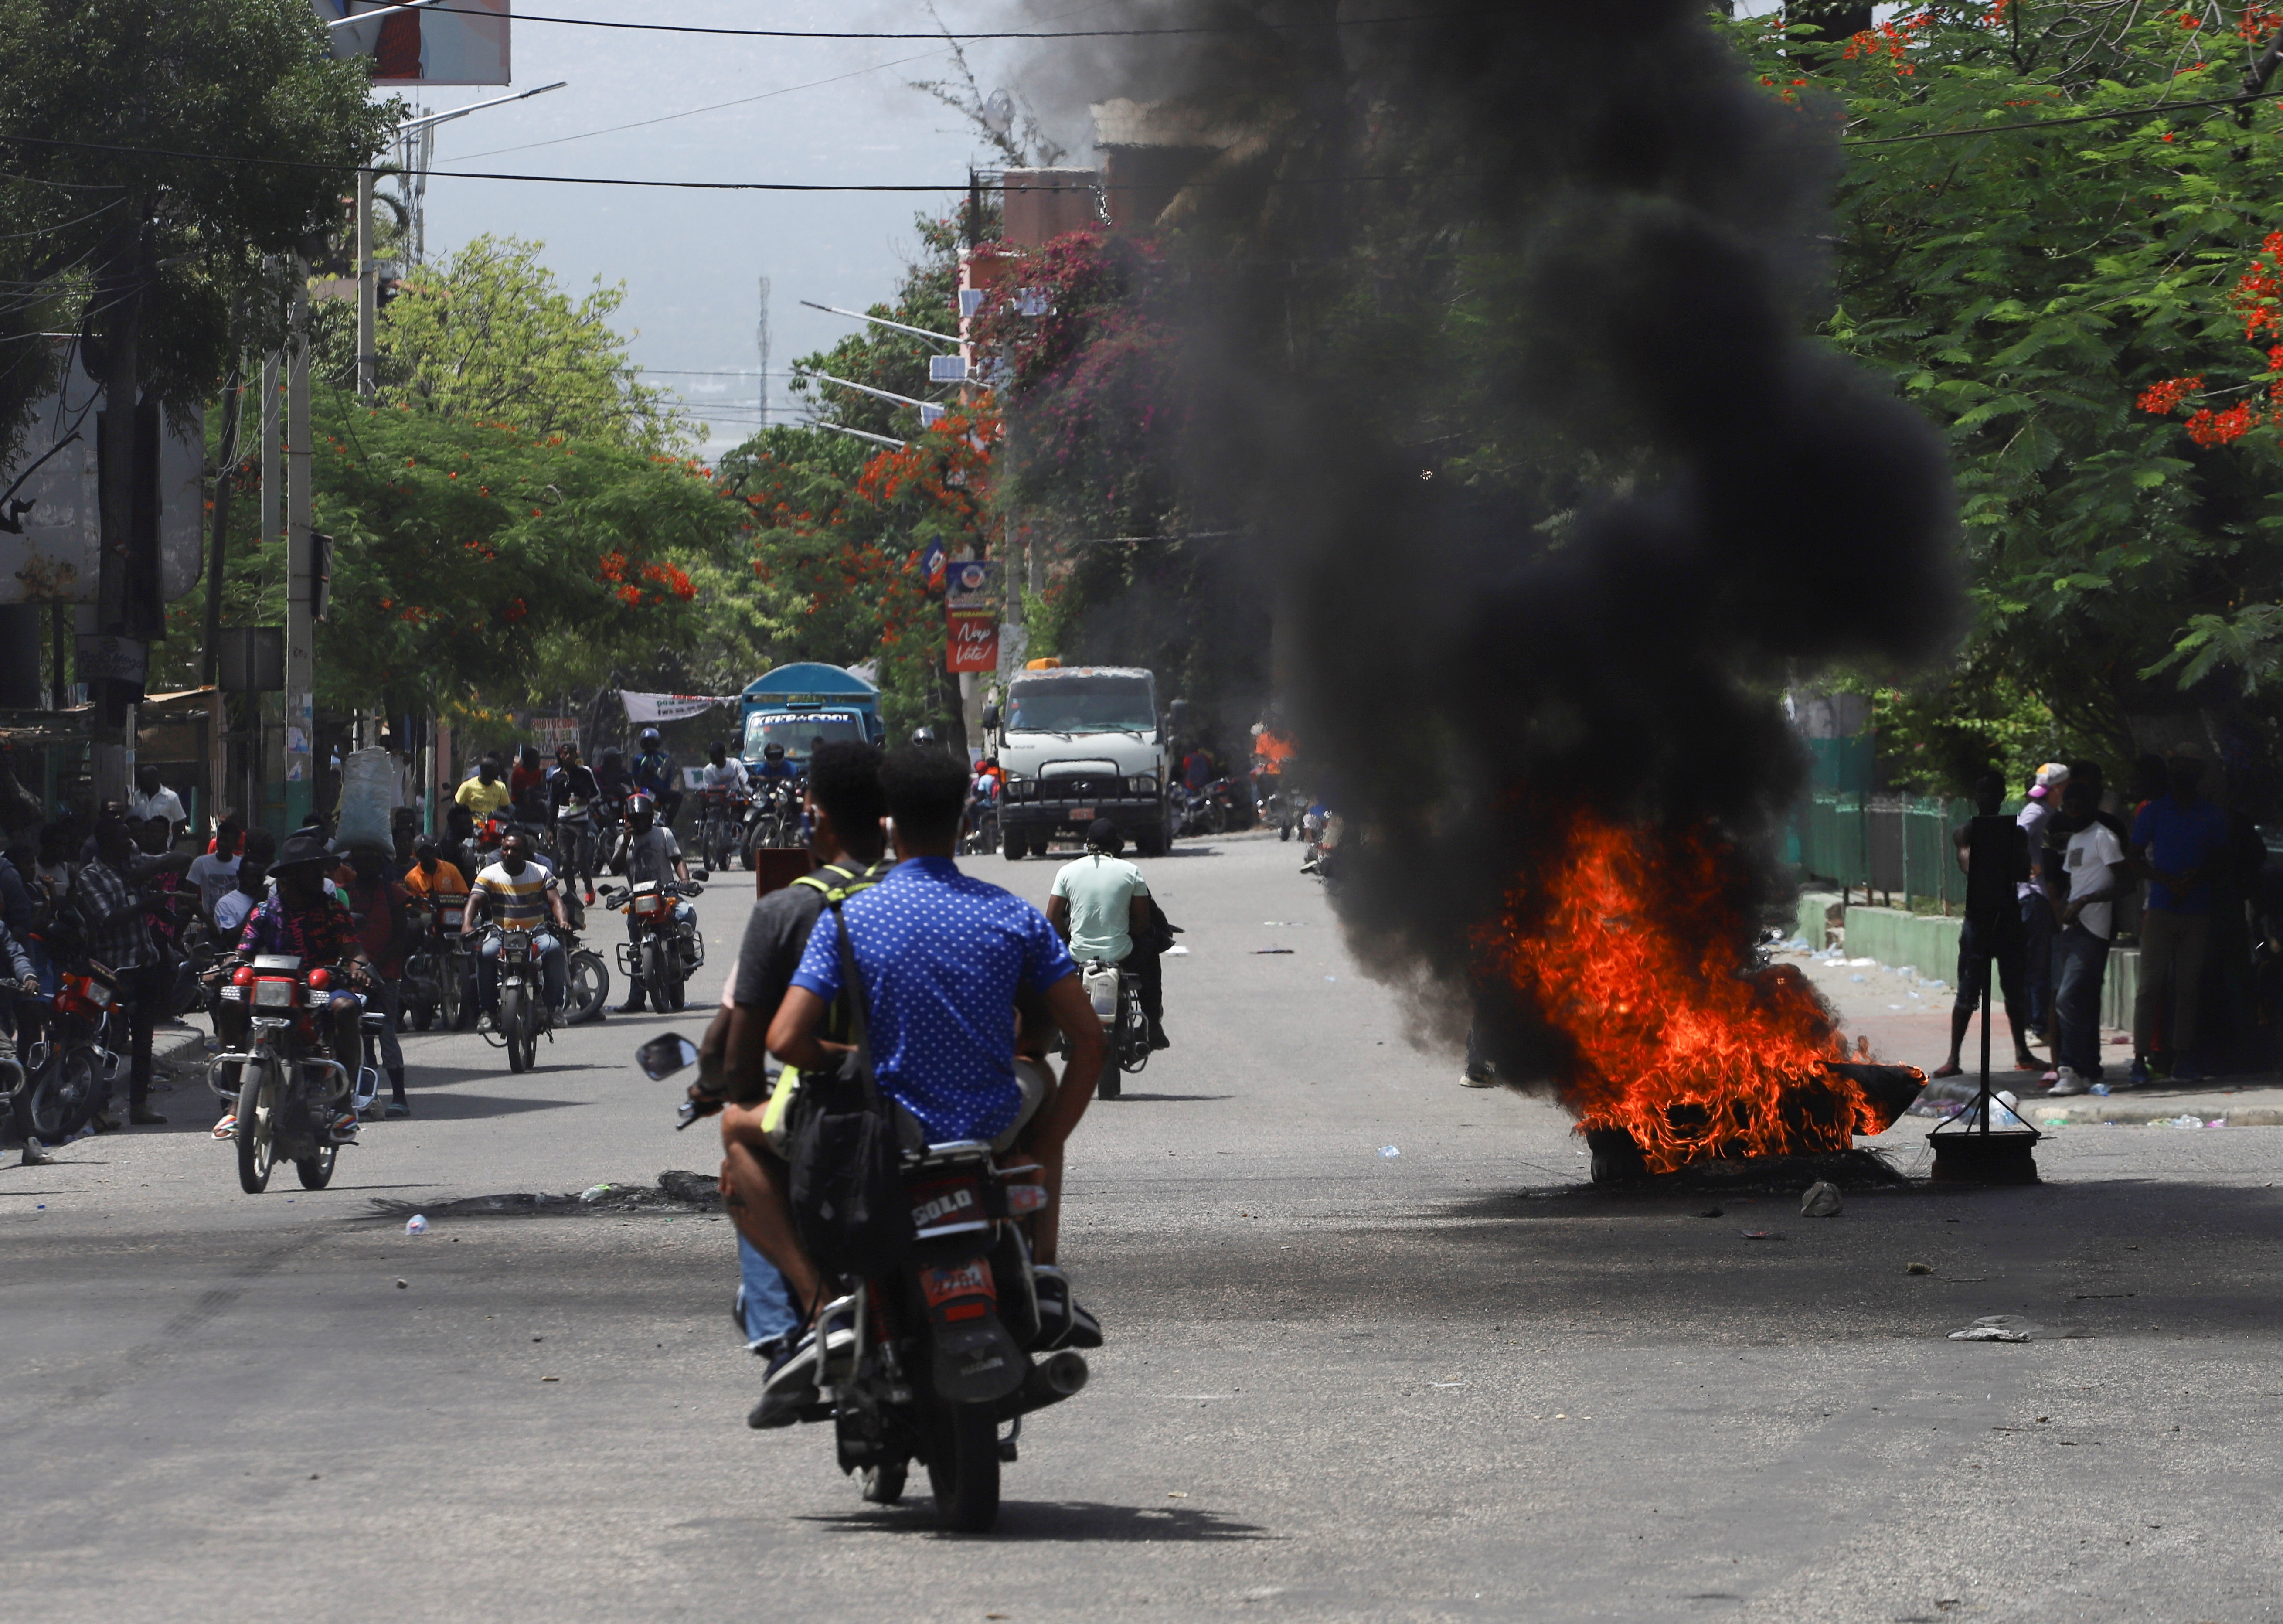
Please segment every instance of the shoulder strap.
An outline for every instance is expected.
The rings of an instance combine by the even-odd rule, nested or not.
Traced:
[[[884,1113],[884,1105],[878,1091],[869,1031],[868,999],[860,968],[854,956],[838,900],[830,903],[835,917],[844,981],[842,992],[849,1011],[861,1080],[869,1110]]]

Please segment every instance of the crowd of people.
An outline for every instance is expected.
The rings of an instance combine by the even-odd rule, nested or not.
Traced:
[[[2267,849],[2248,814],[2209,797],[2202,753],[2186,744],[2168,754],[2140,759],[2128,795],[2112,795],[2098,761],[2046,762],[2030,776],[2008,858],[2015,903],[1986,923],[1970,917],[1962,933],[1950,1052],[1934,1077],[1960,1075],[1961,1048],[1994,964],[2017,1070],[2038,1072],[2040,1083],[2057,1097],[2154,1082],[2197,1083],[2239,1058],[2262,1027],[2256,954],[2268,935]],[[2100,1016],[2112,949],[2123,942],[2139,949],[2129,1067],[2117,1075],[2104,1063]],[[1997,816],[2006,785],[1991,773],[1975,786],[1984,818]],[[1955,836],[1960,863],[1970,871],[1968,829]]]

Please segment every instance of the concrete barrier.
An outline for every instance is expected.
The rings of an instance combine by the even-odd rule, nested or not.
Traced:
[[[1900,910],[1851,904],[1845,909],[1845,951],[1849,956],[1866,956],[1891,968],[1913,967],[1920,974],[1956,986],[1960,917],[1916,915]],[[2133,948],[2117,948],[2110,952],[2104,980],[2100,1019],[2104,1027],[2130,1031],[2137,991],[2139,950]],[[1808,897],[1804,894],[1800,909],[1803,922],[1809,913]]]

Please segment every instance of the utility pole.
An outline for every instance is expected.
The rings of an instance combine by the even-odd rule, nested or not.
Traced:
[[[286,527],[288,576],[284,710],[284,819],[289,832],[311,810],[315,775],[314,735],[314,617],[311,530],[313,516],[310,377],[307,333],[308,309],[306,265],[298,268],[287,357],[286,465]]]
[[[759,308],[758,344],[760,373],[759,385],[759,428],[765,429],[769,426],[769,371],[771,353],[770,319],[771,282],[767,276],[759,278]]]
[[[374,224],[373,221],[375,176],[370,168],[358,170],[355,229],[358,285],[355,348],[356,388],[360,398],[370,399],[377,393],[376,333],[378,279],[374,252]]]

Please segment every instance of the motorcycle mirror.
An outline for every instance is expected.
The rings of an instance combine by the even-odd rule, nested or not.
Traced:
[[[665,1033],[645,1042],[635,1051],[636,1064],[651,1081],[663,1081],[695,1063],[699,1057],[697,1044],[677,1033]]]
[[[690,870],[693,879],[697,883],[703,884],[710,881],[712,877],[710,870],[703,867]]]

